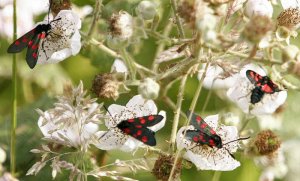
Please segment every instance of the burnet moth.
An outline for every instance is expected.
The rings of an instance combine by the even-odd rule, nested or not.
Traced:
[[[205,145],[211,147],[211,148],[215,147],[219,149],[223,148],[226,149],[229,154],[233,157],[235,157],[223,146],[236,141],[237,141],[249,139],[251,137],[240,138],[230,141],[226,143],[223,143],[221,138],[199,115],[192,113],[190,124],[194,127],[194,130],[187,130],[186,133],[185,137],[189,140],[197,144],[195,145],[197,146],[201,146]],[[187,111],[187,117],[189,117],[191,113],[190,111]]]
[[[7,52],[10,53],[18,53],[22,51],[23,49],[27,48],[26,59],[26,61],[28,65],[31,69],[33,69],[37,63],[37,59],[38,61],[40,46],[42,51],[46,54],[46,52],[44,48],[44,41],[47,36],[51,33],[51,23],[57,21],[58,21],[62,18],[55,19],[50,22],[49,21],[49,12],[48,15],[48,23],[46,24],[40,24],[38,25],[33,29],[22,36],[16,40],[8,47]],[[50,9],[49,7],[49,11],[50,13]]]
[[[158,115],[151,115],[140,117],[133,118],[125,120],[123,120],[119,123],[118,123],[116,127],[121,130],[124,134],[128,135],[142,142],[147,145],[151,146],[155,146],[156,145],[155,132],[147,128],[155,125],[162,121],[164,117],[160,115],[156,114]],[[112,117],[107,108],[104,105],[104,107],[110,115]]]
[[[247,70],[246,73],[247,78],[249,79],[251,83],[255,85],[255,87],[251,92],[250,102],[253,104],[257,103],[263,98],[264,94],[273,94],[273,93],[281,91],[275,83],[273,83],[271,79],[267,76],[262,76],[255,72],[251,70]]]

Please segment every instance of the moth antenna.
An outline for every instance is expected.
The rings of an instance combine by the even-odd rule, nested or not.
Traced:
[[[104,105],[103,104],[104,109],[109,113],[109,115],[113,118],[112,114],[109,112],[108,108]]]
[[[49,8],[48,13],[48,23],[50,23],[49,17],[50,15],[51,8],[52,0],[50,0]]]
[[[235,140],[230,141],[224,144],[223,145],[223,146],[233,142],[244,140],[249,139],[251,137],[249,136],[247,137],[245,137],[239,138]]]
[[[59,19],[55,19],[50,22],[50,24],[53,22],[61,20],[61,18],[57,18]]]

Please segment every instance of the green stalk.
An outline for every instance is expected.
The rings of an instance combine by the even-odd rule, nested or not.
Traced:
[[[13,86],[12,97],[12,111],[11,130],[11,137],[10,160],[10,170],[12,175],[15,175],[16,165],[16,156],[15,152],[16,142],[16,136],[17,116],[17,69],[16,54],[13,54],[12,69],[12,82]],[[16,40],[17,36],[17,19],[16,4],[16,0],[13,0],[13,40]]]
[[[136,78],[136,68],[134,62],[128,54],[125,48],[122,48],[121,53],[122,57],[129,69],[129,75],[130,73],[131,80],[135,80]]]

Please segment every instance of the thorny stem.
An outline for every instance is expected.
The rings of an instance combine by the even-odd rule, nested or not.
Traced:
[[[190,109],[188,109],[192,112],[194,112],[195,107],[202,89],[204,77],[205,77],[207,69],[209,65],[209,63],[207,63],[205,69],[204,73],[203,73],[199,84],[195,93],[195,95],[190,106]],[[181,156],[181,150],[177,150],[175,156],[174,162],[172,168],[171,173],[170,173],[168,181],[172,181],[176,166],[178,162],[180,154]],[[188,120],[185,126],[188,126],[190,122],[192,115],[191,113],[188,118]],[[183,134],[183,138],[185,137],[186,131],[186,129]]]
[[[178,9],[176,0],[171,0],[171,4],[174,14],[176,22],[178,29],[179,35],[180,33],[180,38],[185,38],[185,35],[182,24],[180,20],[180,18],[178,14],[178,10],[177,12]]]
[[[174,152],[175,148],[176,135],[178,127],[179,121],[181,110],[182,103],[184,94],[185,87],[188,75],[189,74],[186,74],[182,77],[178,93],[177,98],[176,108],[173,122],[171,135],[170,140],[170,146]]]
[[[11,128],[11,132],[10,151],[10,170],[12,175],[15,175],[16,167],[16,153],[15,155],[16,147],[16,137],[17,117],[17,69],[16,54],[13,54],[12,69],[12,82],[13,86],[12,97],[12,113]],[[13,40],[16,40],[17,36],[17,19],[16,0],[13,0]]]
[[[92,35],[92,34],[94,31],[97,20],[98,21],[100,13],[101,13],[102,0],[96,0],[95,5],[94,13],[93,15],[93,19],[87,35],[87,39],[89,40],[89,39]]]

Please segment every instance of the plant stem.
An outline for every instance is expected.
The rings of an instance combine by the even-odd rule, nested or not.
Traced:
[[[125,62],[129,69],[129,73],[132,80],[135,80],[136,78],[136,68],[134,62],[129,56],[125,48],[124,47],[121,51],[122,58],[123,58]]]
[[[213,175],[213,177],[211,181],[219,181],[220,179],[221,173],[223,172],[219,171],[215,171]]]
[[[176,108],[173,122],[171,134],[170,141],[170,149],[171,147],[174,152],[175,148],[174,145],[175,145],[177,129],[178,129],[178,125],[180,116],[182,103],[184,94],[185,87],[188,75],[189,74],[186,74],[182,77],[178,93],[177,98]]]
[[[92,35],[93,32],[95,28],[96,22],[97,22],[99,18],[99,14],[101,13],[102,0],[96,0],[95,5],[94,13],[92,23],[90,27],[87,35],[87,39],[89,40],[89,39]]]
[[[207,63],[205,69],[204,73],[203,73],[199,84],[195,93],[195,95],[190,106],[190,109],[188,109],[192,112],[194,112],[195,107],[202,89],[203,84],[203,80],[206,74],[207,69],[209,65],[209,63]],[[181,150],[177,150],[174,161],[170,175],[168,181],[172,181],[176,166],[179,159],[180,153],[181,155]],[[188,120],[185,126],[188,126],[192,116],[192,114],[190,114],[188,118]],[[186,131],[186,129],[183,134],[183,138],[185,137]]]
[[[171,0],[171,4],[174,14],[176,22],[178,29],[178,33],[179,31],[180,38],[185,38],[185,35],[182,24],[181,23],[179,15],[178,17],[178,13],[177,9],[178,9],[176,0]]]
[[[17,117],[17,69],[16,54],[13,54],[12,69],[12,82],[13,86],[12,97],[12,111],[11,130],[10,157],[10,170],[12,175],[15,175],[16,167],[16,156],[15,152],[16,146],[16,137]],[[16,40],[17,36],[17,19],[16,4],[16,0],[13,0],[13,40]]]

